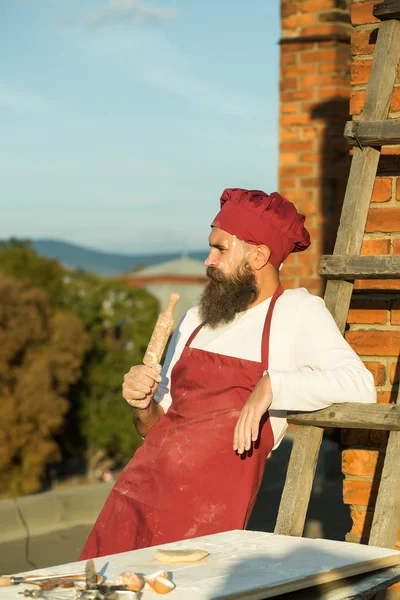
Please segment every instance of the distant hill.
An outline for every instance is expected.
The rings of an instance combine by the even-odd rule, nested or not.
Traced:
[[[109,276],[118,275],[126,271],[131,271],[141,266],[150,266],[173,260],[181,256],[181,253],[152,254],[136,255],[108,253],[83,247],[75,244],[54,240],[39,239],[32,241],[32,245],[39,255],[57,259],[66,266],[75,269],[80,268],[90,272]],[[195,252],[186,253],[192,258],[199,260],[204,261],[208,252]]]

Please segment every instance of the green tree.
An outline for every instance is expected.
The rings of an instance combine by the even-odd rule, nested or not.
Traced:
[[[143,289],[131,287],[123,281],[115,279],[108,279],[87,275],[71,276],[67,293],[64,298],[64,307],[80,317],[91,334],[92,346],[86,358],[80,383],[79,412],[79,427],[85,441],[89,480],[94,480],[96,470],[107,464],[111,455],[115,462],[124,463],[130,458],[142,441],[133,427],[130,407],[122,400],[121,391],[123,376],[133,364],[137,364],[141,362],[159,311],[158,301]]]
[[[31,246],[30,242],[25,240],[21,241],[13,239],[9,241],[0,243],[0,271],[1,272],[25,284],[25,286],[43,289],[47,294],[52,305],[55,306],[60,302],[64,292],[64,277],[67,275],[65,269],[55,260],[39,256]]]

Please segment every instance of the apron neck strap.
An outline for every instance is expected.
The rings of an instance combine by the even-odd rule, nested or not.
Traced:
[[[185,345],[185,347],[189,347],[192,342],[196,336],[203,326],[203,323],[200,323],[192,333],[188,339]]]
[[[273,312],[275,307],[276,302],[283,293],[284,289],[281,282],[272,297],[267,313],[264,325],[263,333],[262,338],[262,346],[261,361],[265,370],[269,369],[269,358],[270,336],[270,332]]]

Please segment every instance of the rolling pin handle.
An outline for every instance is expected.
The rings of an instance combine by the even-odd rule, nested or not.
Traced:
[[[172,316],[173,311],[180,298],[180,297],[179,293],[175,292],[171,292],[168,304],[166,311],[167,314]]]

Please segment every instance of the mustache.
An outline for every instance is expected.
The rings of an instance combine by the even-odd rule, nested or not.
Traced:
[[[216,267],[215,267],[209,266],[211,267],[207,267],[206,272],[208,278],[213,280],[214,281],[221,282],[226,280],[226,278],[224,274]]]

